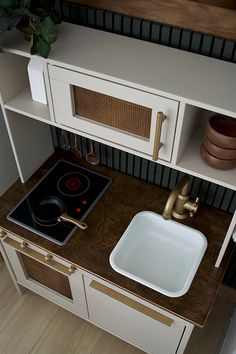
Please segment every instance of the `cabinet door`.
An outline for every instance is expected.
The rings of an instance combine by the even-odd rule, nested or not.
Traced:
[[[85,278],[85,283],[88,305],[89,317],[91,321],[106,330],[117,336],[149,353],[156,354],[172,354],[176,353],[183,333],[185,328],[183,324],[179,323],[160,312],[142,304],[113,289],[95,281]]]
[[[57,257],[53,257],[32,245],[14,239],[8,236],[3,241],[3,246],[16,277],[17,282],[27,288],[52,301],[66,309],[87,319],[87,308],[84,290],[84,286],[82,276],[79,272],[72,267],[62,264]]]
[[[72,71],[52,66],[49,66],[49,71],[53,101],[55,112],[55,118],[57,122],[72,128],[79,130],[81,134],[86,133],[92,136],[102,138],[107,145],[110,142],[118,144],[120,148],[125,147],[133,151],[138,151],[157,160],[159,153],[159,158],[170,162],[175,131],[175,127],[178,107],[178,102],[155,95],[147,92]]]

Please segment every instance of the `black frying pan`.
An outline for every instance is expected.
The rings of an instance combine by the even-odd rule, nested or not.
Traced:
[[[39,224],[45,226],[51,226],[57,224],[58,222],[65,221],[70,222],[76,225],[81,229],[84,230],[87,228],[87,224],[78,220],[73,218],[66,213],[66,208],[62,200],[55,196],[44,196],[35,204],[33,210],[32,214],[35,221]]]

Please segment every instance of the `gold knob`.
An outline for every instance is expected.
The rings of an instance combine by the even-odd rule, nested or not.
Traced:
[[[23,250],[24,249],[28,246],[28,243],[24,241],[21,243],[20,242],[20,246]]]
[[[71,265],[68,269],[69,273],[73,274],[75,272],[76,268],[75,266]]]
[[[45,261],[49,261],[53,258],[51,254],[48,254],[44,257]]]
[[[4,230],[0,229],[0,238],[2,238],[7,234]]]

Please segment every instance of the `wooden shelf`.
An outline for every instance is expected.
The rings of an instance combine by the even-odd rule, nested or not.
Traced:
[[[45,105],[40,103],[33,100],[31,94],[30,89],[31,88],[27,87],[25,89],[21,91],[18,95],[15,96],[4,105],[5,108],[12,111],[22,114],[41,121],[49,123],[51,122],[49,110],[48,105]]]
[[[119,13],[148,20],[155,21],[186,29],[209,34],[227,39],[236,40],[236,23],[235,19],[236,15],[236,6],[235,1],[231,0],[168,0],[170,1],[162,0],[135,0],[137,1],[128,0],[124,1],[120,0],[113,1],[105,0],[69,0],[72,2],[79,4]]]

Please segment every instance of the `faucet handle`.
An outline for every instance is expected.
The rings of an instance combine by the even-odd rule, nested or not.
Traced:
[[[189,211],[190,211],[189,215],[191,216],[189,217],[193,217],[197,211],[198,207],[199,207],[200,201],[199,197],[197,197],[194,202],[191,202],[191,206]]]

